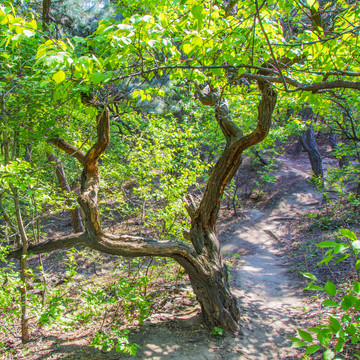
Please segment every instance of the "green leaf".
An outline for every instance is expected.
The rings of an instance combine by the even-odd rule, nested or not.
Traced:
[[[300,329],[298,329],[298,332],[302,339],[308,342],[312,342],[313,340],[313,339],[310,333],[307,332]]]
[[[302,341],[298,338],[296,337],[292,337],[287,339],[290,341],[297,342]]]
[[[324,352],[323,357],[323,359],[326,360],[330,360],[334,359],[335,355],[335,354],[332,350],[328,349]]]
[[[338,244],[336,242],[332,241],[325,241],[321,242],[315,245],[318,247],[324,248],[329,247],[334,247]]]
[[[335,331],[336,332],[340,331],[341,327],[340,322],[335,318],[331,316],[329,317],[330,321],[330,322],[332,326]]]
[[[327,281],[324,287],[325,292],[330,296],[335,296],[337,291],[336,288],[336,287],[332,282],[328,281]]]
[[[132,93],[132,98],[137,98],[140,92],[137,90]]]
[[[341,235],[348,238],[352,241],[356,241],[357,239],[357,238],[354,232],[351,231],[347,229],[340,229],[339,232]]]
[[[93,73],[90,77],[91,81],[96,85],[99,84],[99,83],[104,81],[107,77],[105,74],[98,72]]]
[[[91,116],[95,116],[97,113],[97,109],[96,109],[92,107],[86,107],[84,111],[85,111],[85,113]]]
[[[53,80],[57,83],[60,83],[65,80],[65,75],[64,71],[61,70],[59,71],[52,76]]]
[[[317,0],[307,0],[307,5],[308,3],[309,7],[313,7],[315,3]]]
[[[358,281],[354,281],[353,287],[353,291],[357,293],[360,293],[360,283]]]
[[[343,345],[345,340],[346,339],[340,338],[339,337],[338,342],[335,346],[334,348],[337,352],[341,352],[343,349]]]
[[[360,268],[360,260],[357,260],[355,266],[356,270],[359,270]]]
[[[165,27],[168,25],[168,21],[166,15],[164,13],[160,13],[159,18],[162,26]]]
[[[305,346],[307,344],[303,341],[294,341],[292,345],[291,346],[292,348],[296,348]]]
[[[305,354],[305,355],[309,355],[314,353],[320,349],[320,346],[316,345],[312,345],[308,347],[307,348]]]
[[[183,49],[184,51],[187,55],[191,53],[190,52],[194,49],[193,48],[192,44],[188,43],[186,43],[183,45]]]
[[[350,295],[345,295],[341,304],[341,308],[344,310],[348,310],[349,309],[356,303],[358,299],[354,296]]]
[[[313,328],[308,328],[307,330],[314,333],[318,333],[317,334],[323,331],[324,330],[318,327],[311,327]]]
[[[346,330],[347,333],[351,335],[355,335],[357,329],[356,328],[353,324],[349,324],[348,328]]]
[[[336,307],[340,305],[336,302],[332,300],[328,299],[326,300],[321,304],[324,306],[332,307]]]
[[[349,254],[345,254],[343,255],[336,260],[334,264],[336,264],[346,259],[350,256]]]
[[[343,253],[344,251],[345,250],[350,247],[350,245],[343,243],[338,243],[334,248],[334,254]]]
[[[322,331],[317,334],[317,337],[321,345],[325,347],[328,347],[330,342],[332,338],[332,334],[326,331]]]
[[[359,342],[360,338],[359,336],[353,336],[351,339],[351,343],[355,343]]]
[[[71,41],[72,39],[76,44],[81,43],[86,43],[86,40],[85,39],[81,37],[75,36],[76,37],[72,37]]]
[[[204,5],[199,4],[192,7],[191,12],[195,18],[201,21],[206,15],[205,10],[203,6]]]
[[[2,15],[0,12],[0,25],[3,25],[7,23],[8,21],[7,15],[3,13]]]
[[[301,274],[305,277],[310,279],[314,281],[318,281],[317,277],[314,275],[310,273],[306,272],[301,272]]]
[[[320,291],[324,289],[321,286],[313,285],[313,282],[310,282],[306,288],[305,286],[305,290],[311,290]]]
[[[191,40],[191,44],[195,45],[193,46],[195,47],[196,45],[200,47],[203,45],[203,41],[201,37],[197,36],[193,37]]]

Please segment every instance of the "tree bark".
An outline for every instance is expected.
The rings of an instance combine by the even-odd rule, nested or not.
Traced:
[[[322,162],[322,158],[318,150],[312,123],[315,115],[312,110],[312,109],[308,107],[302,110],[301,115],[304,121],[310,120],[311,122],[309,125],[307,130],[303,132],[301,138],[301,142],[304,148],[308,154],[312,169],[313,175],[321,179],[324,179],[323,167]]]
[[[187,210],[191,219],[191,228],[188,236],[192,243],[197,254],[197,261],[202,264],[203,272],[196,272],[188,269],[182,264],[189,275],[194,291],[201,306],[204,319],[210,325],[233,331],[239,328],[238,321],[240,315],[236,299],[231,293],[228,281],[227,267],[223,265],[220,253],[220,247],[215,228],[221,201],[225,188],[234,175],[242,161],[241,157],[244,150],[262,141],[267,135],[270,128],[272,115],[276,102],[276,93],[270,85],[264,82],[259,82],[258,85],[262,95],[258,108],[258,123],[256,129],[250,134],[244,136],[240,128],[233,122],[227,101],[223,99],[219,90],[213,90],[208,86],[197,91],[198,97],[202,104],[215,107],[215,118],[221,129],[226,139],[225,149],[211,172],[203,197],[197,208],[191,197],[187,197]]]
[[[42,25],[44,31],[50,23],[50,16],[51,0],[43,0],[42,18]]]
[[[32,152],[32,148],[31,144],[26,144],[25,151],[24,160],[30,163],[31,161]]]
[[[295,146],[295,147],[293,155],[296,156],[300,156],[303,149],[302,140],[301,141],[301,136],[300,136]]]
[[[49,162],[56,164],[55,169],[56,174],[59,184],[60,188],[66,193],[72,193],[69,185],[67,179],[62,163],[59,162],[55,154],[51,153],[52,154],[47,154],[47,159],[48,157]],[[80,208],[76,207],[75,209],[70,209],[72,220],[73,226],[75,233],[83,232],[84,228],[82,222]],[[72,205],[71,199],[67,200],[67,205],[70,206]]]
[[[317,143],[316,143],[314,131],[312,125],[309,125],[309,128],[302,134],[301,141],[303,146],[307,152],[308,154],[312,169],[313,175],[322,179],[324,179],[324,176],[322,162],[322,158],[318,150]]]

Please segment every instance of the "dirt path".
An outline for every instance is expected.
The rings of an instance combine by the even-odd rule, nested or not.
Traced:
[[[292,237],[287,231],[286,223],[303,211],[313,207],[319,202],[321,196],[315,192],[314,185],[307,181],[312,171],[303,164],[298,166],[296,162],[283,158],[281,169],[276,175],[284,191],[275,196],[263,211],[252,209],[245,211],[245,218],[230,225],[226,223],[219,227],[223,253],[228,256],[239,253],[244,254],[230,271],[232,290],[239,298],[242,315],[242,334],[232,338],[226,337],[221,340],[212,340],[200,335],[201,320],[196,316],[186,316],[183,321],[175,321],[170,328],[157,325],[157,335],[150,331],[148,335],[142,334],[138,337],[140,347],[137,359],[157,360],[172,358],[182,360],[188,359],[233,360],[251,360],[255,359],[270,360],[299,359],[297,351],[289,348],[289,343],[286,339],[294,335],[296,329],[297,317],[301,317],[304,305],[301,298],[301,284],[291,276],[288,266],[283,264],[278,242],[283,237]]]
[[[241,259],[241,263],[232,269],[234,292],[241,300],[242,312],[246,314],[243,319],[243,336],[235,339],[231,345],[243,356],[227,357],[231,359],[297,359],[297,351],[288,348],[289,343],[285,340],[294,335],[296,328],[296,316],[300,315],[304,305],[301,301],[298,281],[292,278],[287,267],[282,262],[279,246],[279,238],[292,236],[286,231],[286,222],[297,216],[304,210],[311,208],[319,202],[321,196],[315,192],[314,186],[307,181],[311,169],[298,168],[286,163],[285,159],[283,169],[277,175],[278,179],[288,179],[287,186],[282,194],[274,198],[270,207],[263,212],[255,210],[248,211],[246,220],[233,225],[231,232],[223,241],[222,250],[226,253],[234,253],[240,249],[247,251]]]

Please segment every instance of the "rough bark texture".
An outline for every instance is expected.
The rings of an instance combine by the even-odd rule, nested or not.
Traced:
[[[323,167],[322,162],[322,158],[318,150],[318,149],[312,124],[315,115],[311,109],[312,108],[306,108],[300,113],[304,121],[310,120],[311,122],[309,125],[307,130],[303,132],[301,138],[301,142],[304,148],[308,154],[312,169],[313,175],[322,179],[324,179]]]
[[[303,147],[304,147],[308,154],[312,169],[312,171],[314,175],[323,179],[324,177],[322,162],[322,158],[318,150],[314,132],[312,125],[309,125],[309,127],[302,135],[301,139]]]
[[[241,162],[241,157],[244,150],[261,141],[267,136],[271,123],[272,113],[276,103],[276,93],[270,85],[264,82],[258,82],[262,97],[258,107],[258,124],[253,132],[244,136],[241,130],[232,120],[228,104],[226,100],[222,98],[219,90],[211,90],[209,86],[198,90],[198,97],[202,104],[215,107],[215,117],[226,139],[225,149],[212,171],[202,199],[197,208],[189,196],[187,202],[187,209],[192,221],[189,237],[196,251],[198,259],[204,269],[201,273],[187,270],[195,293],[201,305],[203,316],[208,324],[215,325],[234,331],[238,328],[239,312],[235,297],[231,294],[228,282],[227,268],[223,265],[220,253],[220,245],[216,235],[215,226],[224,189],[233,177]]]
[[[42,18],[42,26],[45,31],[46,27],[50,24],[50,16],[51,0],[43,0]]]
[[[85,232],[58,239],[52,239],[43,243],[31,245],[28,250],[34,254],[46,252],[62,248],[83,245],[110,254],[130,257],[147,256],[170,257],[179,263],[189,276],[193,288],[201,307],[203,316],[207,324],[233,331],[238,329],[239,311],[236,299],[231,293],[229,285],[227,268],[222,262],[219,242],[216,235],[215,226],[224,189],[238,169],[243,151],[249,147],[263,140],[267,135],[270,127],[272,114],[276,101],[276,93],[268,83],[259,81],[259,88],[262,94],[258,109],[258,122],[254,131],[244,136],[240,128],[232,121],[227,101],[221,97],[220,91],[208,88],[198,89],[198,96],[202,104],[215,107],[215,117],[226,139],[225,149],[212,171],[201,201],[197,206],[190,195],[186,199],[186,205],[191,221],[191,228],[186,237],[191,240],[193,247],[180,242],[165,242],[125,235],[110,235],[102,231],[97,203],[100,176],[98,166],[99,157],[106,149],[110,141],[110,125],[108,109],[91,96],[83,95],[81,100],[85,105],[98,107],[97,126],[97,141],[86,154],[59,138],[49,141],[59,148],[75,157],[83,166],[81,185],[81,194],[78,198],[84,220]],[[20,257],[21,249],[11,252],[10,257]]]
[[[301,141],[301,136],[300,136],[295,146],[295,147],[293,155],[296,156],[300,156],[303,149],[302,140]]]
[[[30,144],[27,144],[25,148],[25,151],[24,160],[30,163],[31,161],[32,152],[32,148]]]
[[[55,171],[59,184],[60,188],[66,193],[72,193],[69,185],[67,179],[62,163],[59,162],[56,156],[52,153],[53,154],[46,154],[49,161],[55,164]],[[85,230],[82,223],[80,208],[76,207],[75,209],[71,209],[70,211],[72,219],[74,229],[75,233],[83,232]],[[67,205],[70,206],[72,205],[71,200],[67,200]]]

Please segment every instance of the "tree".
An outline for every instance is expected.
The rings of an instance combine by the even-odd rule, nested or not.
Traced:
[[[73,246],[82,245],[107,253],[129,257],[156,256],[173,258],[186,270],[201,307],[204,318],[208,324],[230,330],[238,329],[239,311],[236,301],[229,288],[227,269],[222,261],[215,226],[224,189],[238,169],[242,154],[247,148],[264,140],[268,134],[278,92],[291,95],[296,101],[305,102],[322,110],[319,95],[339,89],[360,89],[360,83],[353,80],[359,74],[356,70],[359,48],[353,36],[358,34],[359,10],[356,4],[341,3],[340,15],[335,18],[331,34],[316,20],[313,14],[324,15],[316,2],[302,4],[290,0],[280,2],[279,6],[260,4],[255,0],[242,2],[237,12],[232,10],[237,2],[232,2],[225,8],[217,2],[181,1],[172,2],[148,3],[151,14],[136,14],[119,22],[112,20],[103,20],[95,32],[86,39],[46,40],[37,49],[37,67],[41,62],[50,74],[50,78],[39,81],[56,85],[54,93],[57,100],[65,101],[77,95],[96,116],[96,137],[88,150],[84,151],[65,140],[60,132],[56,136],[50,135],[52,144],[77,160],[82,169],[81,192],[78,200],[84,218],[85,232],[28,246],[28,251],[35,254]],[[100,173],[98,162],[110,143],[110,106],[121,103],[125,99],[121,96],[137,78],[138,82],[130,91],[133,98],[148,99],[161,93],[161,87],[151,84],[152,77],[163,79],[183,79],[187,81],[202,104],[213,108],[216,121],[225,139],[224,149],[211,172],[200,202],[196,203],[189,194],[184,202],[191,221],[190,231],[184,234],[186,241],[161,241],[121,234],[108,234],[102,229],[98,207]],[[249,93],[257,92],[258,110],[256,120],[245,135],[242,130],[242,120],[233,122],[226,97],[235,99],[245,79]],[[285,36],[280,19],[305,24],[295,36]],[[15,21],[2,9],[4,22],[12,29]],[[20,257],[21,248],[10,253],[11,257]],[[25,35],[26,22],[19,31]],[[336,52],[344,53],[344,57],[336,57]],[[303,18],[313,20],[307,25]],[[74,126],[69,119],[67,126]]]

